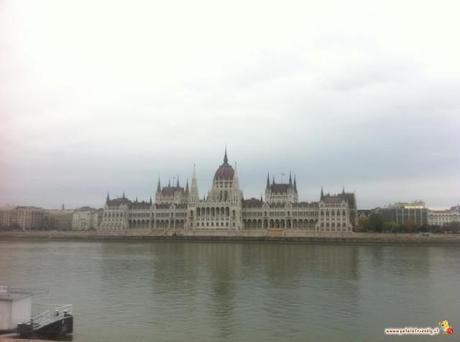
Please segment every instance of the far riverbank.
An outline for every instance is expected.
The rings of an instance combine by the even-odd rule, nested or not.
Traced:
[[[120,232],[76,231],[8,231],[0,232],[0,241],[5,240],[66,240],[111,241],[157,240],[198,241],[247,242],[313,243],[356,244],[391,244],[414,245],[460,245],[460,234],[434,234],[430,235],[412,234],[377,233],[352,233],[316,232],[296,230],[256,230],[234,231],[203,230],[185,231],[178,230],[172,231],[141,229]]]

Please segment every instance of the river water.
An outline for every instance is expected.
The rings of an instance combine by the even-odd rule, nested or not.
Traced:
[[[47,289],[48,293],[35,296],[33,302],[70,303],[74,304],[75,324],[74,341],[375,341],[457,340],[458,336],[418,337],[389,337],[384,335],[384,328],[410,326],[435,327],[440,320],[449,319],[455,330],[455,335],[460,335],[460,249],[456,247],[426,247],[280,244],[270,243],[126,242],[35,242],[1,241],[0,246],[0,284],[39,289]]]

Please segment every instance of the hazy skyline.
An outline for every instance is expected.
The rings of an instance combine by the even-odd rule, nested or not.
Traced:
[[[460,48],[458,42],[460,5],[455,1],[288,1],[278,2],[256,1],[130,1],[38,1],[0,0],[0,205],[33,205],[51,207],[103,206],[107,190],[113,198],[125,191],[129,198],[147,199],[154,193],[159,175],[164,183],[178,175],[184,185],[196,163],[201,198],[209,190],[215,170],[221,164],[225,145],[232,165],[237,161],[241,188],[245,197],[259,197],[264,191],[267,171],[279,180],[290,171],[296,174],[300,200],[317,201],[322,185],[326,192],[355,191],[359,208],[370,208],[396,201],[423,200],[432,208],[449,207],[460,202],[459,157],[460,137]]]

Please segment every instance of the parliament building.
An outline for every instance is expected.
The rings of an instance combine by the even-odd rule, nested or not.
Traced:
[[[98,229],[104,231],[120,231],[134,229],[145,229],[170,231],[189,230],[207,230],[288,229],[333,232],[351,232],[357,223],[357,211],[355,195],[344,190],[337,194],[324,194],[322,188],[319,202],[308,202],[298,201],[297,181],[290,175],[287,183],[277,183],[267,175],[264,198],[253,198],[245,199],[240,188],[237,169],[230,166],[226,150],[223,161],[215,172],[211,189],[204,198],[200,198],[194,166],[190,187],[188,181],[184,187],[180,185],[179,180],[175,183],[162,186],[159,179],[154,196],[156,200],[142,201],[130,201],[123,192],[122,197],[113,199],[107,194],[101,222]]]

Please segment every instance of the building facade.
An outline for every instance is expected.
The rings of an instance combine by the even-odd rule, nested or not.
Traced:
[[[72,219],[72,230],[84,230],[97,229],[99,225],[102,214],[101,210],[96,209],[88,207],[84,207],[77,209],[73,212]]]
[[[17,206],[12,214],[12,219],[11,223],[15,226],[23,230],[45,229],[47,225],[46,213],[45,209],[31,206]]]
[[[297,181],[290,175],[288,183],[277,183],[267,175],[265,194],[265,199],[244,199],[242,190],[240,188],[237,168],[232,167],[228,161],[227,152],[225,152],[223,163],[219,166],[214,175],[211,189],[204,198],[200,198],[194,166],[191,184],[181,186],[179,180],[174,184],[169,183],[163,188],[159,179],[154,196],[156,201],[131,201],[123,194],[121,198],[111,199],[107,196],[99,229],[103,231],[116,231],[139,228],[147,229],[180,230],[210,229],[217,230],[272,229],[302,229],[314,231],[350,232],[357,223],[357,211],[354,193],[343,192],[335,195],[321,193],[319,202],[303,202],[298,200]]]
[[[64,206],[60,209],[47,209],[46,211],[47,225],[47,229],[56,230],[71,230],[72,228],[73,210],[65,209]]]
[[[426,207],[424,202],[420,201],[416,201],[411,203],[396,203],[384,208],[380,208],[375,210],[382,215],[384,222],[389,222],[394,223],[400,225],[406,225],[423,226],[428,224],[428,210]]]
[[[428,210],[428,224],[434,226],[444,226],[456,222],[460,222],[460,205],[457,204],[449,209],[445,210]]]

